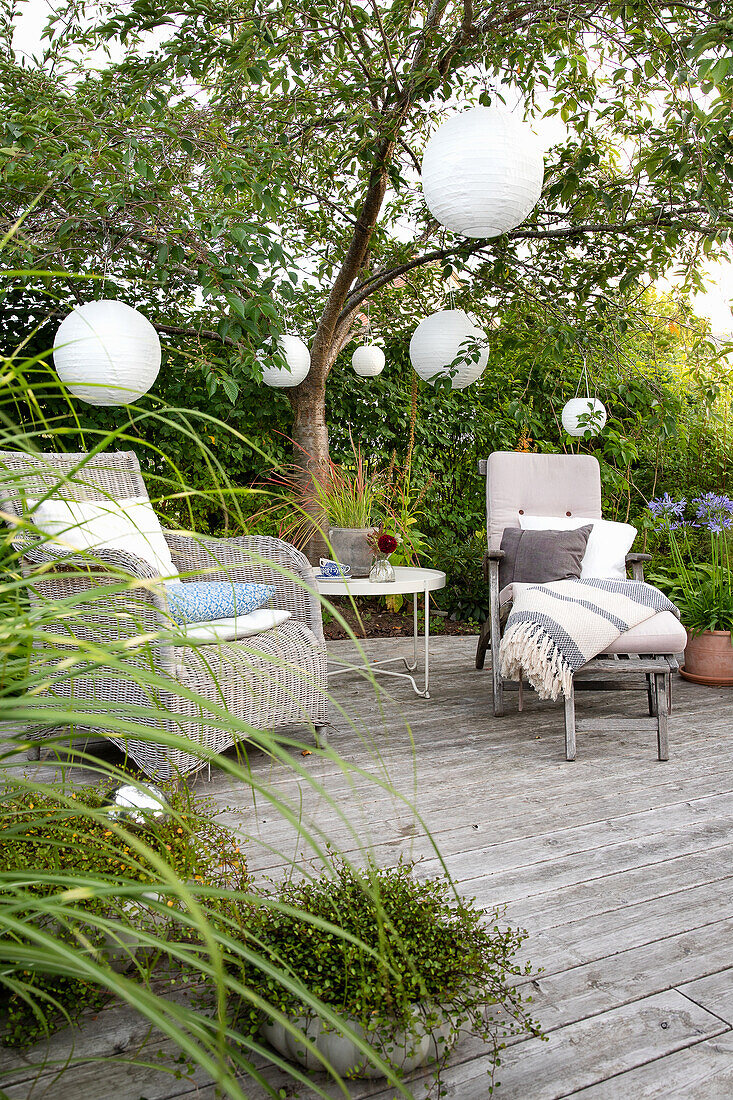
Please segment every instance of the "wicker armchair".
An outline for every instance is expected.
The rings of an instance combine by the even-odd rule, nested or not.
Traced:
[[[200,645],[176,644],[162,589],[151,566],[133,554],[118,550],[95,550],[92,555],[75,553],[20,531],[14,539],[33,602],[48,609],[61,600],[51,639],[48,613],[33,658],[50,684],[36,700],[40,720],[27,730],[35,736],[58,727],[58,705],[70,705],[76,727],[105,733],[149,775],[163,780],[202,768],[210,757],[246,736],[242,723],[255,730],[272,730],[297,724],[314,726],[316,738],[327,721],[326,658],[320,610],[311,565],[299,551],[281,540],[265,537],[208,538],[163,530],[182,580],[222,580],[274,584],[273,607],[290,611],[292,617],[278,627],[240,641]],[[23,514],[23,498],[52,495],[74,500],[103,500],[148,496],[135,454],[131,452],[115,452],[93,456],[0,452],[0,504],[9,522]],[[202,755],[128,735],[108,732],[104,717],[111,714],[128,723],[140,722],[195,741]],[[229,714],[239,721],[235,731],[227,721]],[[43,706],[49,706],[49,722],[43,722]],[[78,601],[70,615],[68,596]],[[69,662],[59,661],[68,649]]]

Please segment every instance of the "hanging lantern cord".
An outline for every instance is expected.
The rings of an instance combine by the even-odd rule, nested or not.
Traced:
[[[583,359],[583,365],[574,396],[578,398],[583,381],[585,378],[585,390],[586,396],[590,401],[590,394],[589,377],[587,367],[587,358],[584,352],[581,351]]]

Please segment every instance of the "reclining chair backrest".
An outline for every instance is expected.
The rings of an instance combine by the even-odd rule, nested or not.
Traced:
[[[487,533],[489,549],[499,549],[503,532],[506,527],[520,527],[520,515],[577,516],[592,518],[601,518],[601,487],[599,463],[595,457],[587,455],[545,454],[500,451],[491,453],[487,461],[486,472]]]
[[[147,497],[147,491],[141,475],[138,460],[134,452],[106,452],[90,457],[85,454],[51,453],[31,454],[19,452],[0,451],[0,508],[17,515],[22,513],[22,497],[40,498],[46,494],[71,500],[118,500],[131,497]]]

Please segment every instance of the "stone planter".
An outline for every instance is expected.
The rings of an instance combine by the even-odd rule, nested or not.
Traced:
[[[329,529],[329,539],[334,557],[339,563],[350,566],[350,577],[368,577],[373,559],[373,552],[368,542],[368,537],[377,529],[372,527],[362,528],[346,528],[334,527]]]
[[[441,1058],[457,1038],[457,1031],[447,1012],[439,1007],[428,1009],[415,1004],[412,1026],[392,1033],[385,1030],[366,1031],[356,1020],[347,1019],[349,1026],[393,1068],[407,1073]],[[319,1017],[292,1017],[292,1022],[302,1035],[307,1037],[341,1077],[383,1078],[379,1068],[370,1062],[352,1040],[332,1030],[327,1030]],[[311,1051],[280,1023],[271,1021],[261,1027],[261,1033],[268,1043],[287,1058],[312,1070],[324,1070],[323,1064]]]
[[[733,646],[730,633],[726,631],[716,630],[689,636],[684,655],[684,665],[680,671],[682,677],[693,682],[713,686],[733,686]]]

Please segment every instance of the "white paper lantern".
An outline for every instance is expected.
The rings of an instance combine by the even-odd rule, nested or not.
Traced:
[[[488,362],[489,349],[482,345],[477,362],[472,358],[456,364],[452,375],[448,369],[460,355],[475,352],[477,341],[484,345],[486,340],[486,334],[474,324],[463,310],[443,310],[429,316],[419,323],[412,336],[409,349],[411,362],[417,374],[424,380],[432,384],[440,377],[451,376],[453,389],[464,389],[481,376]]]
[[[573,437],[595,436],[601,431],[607,421],[607,412],[602,402],[597,399],[587,397],[577,397],[568,401],[563,408],[561,415],[562,424],[566,432]],[[579,418],[591,418],[584,419],[584,423],[579,424]]]
[[[305,379],[310,369],[310,353],[306,344],[298,337],[291,335],[284,335],[278,338],[278,346],[287,366],[283,365],[276,361],[270,361],[263,366],[263,380],[267,385],[277,388],[287,388],[296,386]]]
[[[59,326],[54,342],[54,362],[57,373],[75,397],[97,406],[114,406],[132,403],[149,390],[156,380],[161,365],[161,349],[157,331],[141,313],[122,302],[111,300],[91,301],[74,309]]]
[[[377,377],[385,367],[385,354],[380,347],[373,345],[365,345],[357,348],[354,352],[352,358],[352,365],[356,374],[361,377]]]
[[[429,140],[424,151],[421,171],[424,196],[429,210],[438,221],[452,231],[468,237],[491,238],[510,231],[521,223],[534,208],[540,197],[544,173],[543,155],[537,138],[520,118],[503,108],[479,106],[455,115],[442,124]]]

